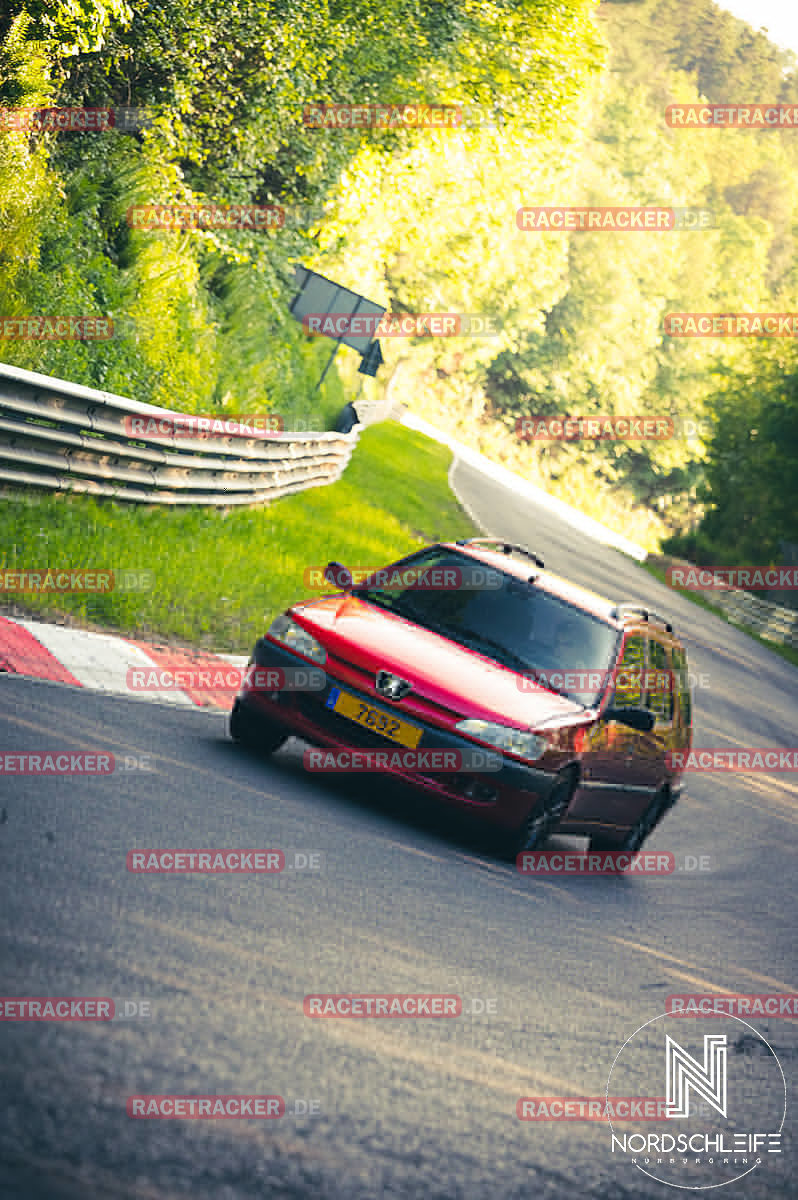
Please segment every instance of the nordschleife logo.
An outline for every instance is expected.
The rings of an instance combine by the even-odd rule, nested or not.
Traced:
[[[781,1134],[786,1114],[786,1083],[783,1070],[771,1045],[750,1023],[727,1014],[696,1021],[686,1038],[683,1023],[666,1013],[645,1023],[628,1038],[615,1057],[607,1082],[606,1094],[642,1094],[665,1097],[662,1120],[646,1122],[645,1131],[616,1132],[610,1117],[610,1151],[617,1163],[625,1162],[665,1185],[688,1190],[705,1190],[726,1185],[755,1171],[781,1173]],[[772,1179],[776,1191],[782,1180]]]
[[[690,1094],[692,1090],[718,1111],[721,1116],[727,1117],[727,1035],[704,1035],[704,1061],[702,1066],[677,1042],[666,1033],[666,1081],[667,1115],[669,1119],[689,1118],[690,1114]]]

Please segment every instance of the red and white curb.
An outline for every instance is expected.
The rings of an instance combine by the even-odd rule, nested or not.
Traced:
[[[54,681],[125,696],[184,705],[230,710],[248,660],[246,656],[217,655],[198,651],[173,649],[158,643],[148,643],[26,619],[0,617],[0,672]]]

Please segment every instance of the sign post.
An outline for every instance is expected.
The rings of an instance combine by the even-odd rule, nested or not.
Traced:
[[[317,273],[298,265],[295,269],[295,277],[299,290],[291,304],[289,312],[303,325],[307,317],[336,316],[350,319],[359,313],[379,319],[386,312],[385,308]],[[383,361],[378,340],[369,335],[352,333],[351,326],[344,332],[339,334],[334,347],[314,390],[314,394],[320,387],[339,348],[342,343],[356,349],[361,356],[360,373],[374,376]]]

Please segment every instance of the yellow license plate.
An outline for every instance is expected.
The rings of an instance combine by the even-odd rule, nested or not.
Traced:
[[[413,749],[417,747],[423,734],[422,729],[391,714],[364,702],[355,696],[334,687],[326,700],[326,706],[333,711],[382,736],[406,747]]]

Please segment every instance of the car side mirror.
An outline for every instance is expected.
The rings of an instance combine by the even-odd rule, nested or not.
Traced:
[[[324,579],[335,587],[344,590],[349,590],[353,585],[353,580],[351,572],[343,565],[334,561],[330,561],[326,566],[323,573]]]
[[[650,732],[655,723],[654,714],[647,709],[628,707],[608,707],[603,714],[603,718],[608,721],[613,720],[626,725],[639,732]]]

